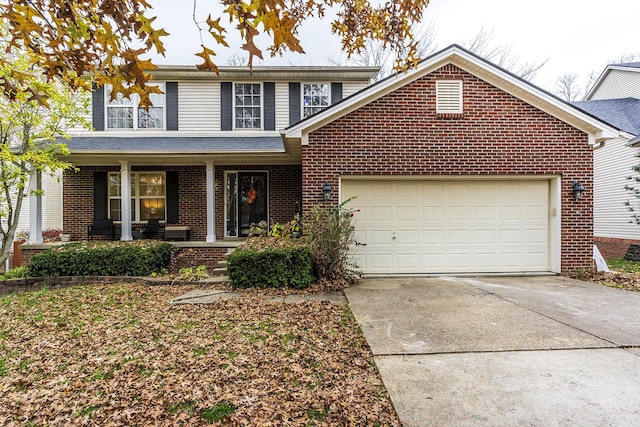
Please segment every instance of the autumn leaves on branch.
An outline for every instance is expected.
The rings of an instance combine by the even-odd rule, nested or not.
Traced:
[[[146,0],[86,0],[75,2],[64,0],[0,0],[0,16],[9,36],[9,42],[12,48],[26,51],[32,59],[34,73],[44,73],[48,79],[60,79],[72,88],[87,87],[92,83],[85,76],[90,76],[100,85],[109,84],[113,86],[112,97],[119,92],[126,96],[137,93],[143,105],[150,105],[149,94],[159,92],[157,86],[146,85],[150,77],[147,72],[156,68],[152,61],[143,58],[146,54],[154,51],[164,56],[163,39],[169,35],[163,28],[155,28],[151,4]],[[422,18],[429,0],[391,0],[381,4],[374,0],[255,0],[251,1],[221,0],[223,8],[221,16],[213,18],[211,13],[204,22],[195,22],[202,35],[208,33],[212,45],[229,46],[227,40],[228,31],[238,31],[243,41],[242,47],[248,54],[248,62],[251,67],[255,57],[263,58],[263,49],[256,44],[257,35],[267,34],[273,42],[266,49],[271,56],[280,55],[287,51],[305,53],[298,37],[299,28],[307,19],[324,16],[329,7],[337,14],[331,25],[332,32],[340,37],[343,49],[348,56],[358,53],[363,49],[367,40],[380,40],[386,49],[394,50],[396,58],[395,71],[403,71],[418,64],[417,46],[412,29]],[[0,59],[0,87],[6,97],[28,82],[24,75],[11,72],[4,59]],[[201,44],[199,69],[216,72],[215,51],[204,39]],[[30,87],[34,97],[39,97],[37,88]],[[210,8],[219,7],[213,1]]]

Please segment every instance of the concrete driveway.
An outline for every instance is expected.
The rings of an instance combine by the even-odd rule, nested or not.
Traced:
[[[555,276],[544,277],[412,278],[366,279],[345,291],[349,304],[366,337],[397,412],[404,426],[640,426],[640,294]]]

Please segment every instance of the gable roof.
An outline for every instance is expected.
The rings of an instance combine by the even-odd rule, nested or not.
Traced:
[[[309,133],[355,110],[448,64],[452,64],[523,101],[587,133],[592,144],[619,136],[619,130],[542,89],[473,53],[457,45],[451,45],[421,61],[418,67],[402,74],[390,76],[356,93],[336,104],[281,131],[284,139],[300,139],[303,145],[307,143],[307,138]]]
[[[579,108],[607,122],[623,131],[635,136],[640,135],[640,99],[628,97],[630,98],[596,100],[576,102],[573,103]],[[638,66],[640,69],[640,62]]]
[[[640,73],[640,62],[628,62],[630,63],[609,64],[607,66],[596,80],[585,96],[585,99],[588,100],[592,97],[605,80],[609,74],[613,71],[624,71],[631,72]]]

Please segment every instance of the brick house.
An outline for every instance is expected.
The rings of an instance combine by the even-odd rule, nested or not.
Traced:
[[[417,69],[367,85],[378,69],[346,67],[270,67],[247,69],[222,69],[219,76],[185,67],[163,67],[153,73],[165,92],[148,112],[136,109],[135,100],[108,102],[108,87],[94,91],[93,116],[95,131],[78,133],[68,142],[77,172],[65,173],[63,188],[63,227],[76,239],[86,239],[86,228],[93,218],[113,218],[118,225],[120,238],[127,241],[150,217],[161,220],[161,238],[167,227],[189,227],[189,241],[176,244],[197,249],[204,259],[216,259],[246,235],[250,224],[262,220],[272,223],[289,221],[297,210],[308,211],[315,203],[326,203],[322,192],[326,182],[333,188],[329,203],[336,204],[355,196],[350,205],[356,209],[356,233],[365,246],[358,248],[356,259],[366,274],[564,272],[591,267],[593,228],[592,147],[619,134],[616,129],[454,44],[422,61]],[[580,199],[574,198],[574,181],[588,189]]]

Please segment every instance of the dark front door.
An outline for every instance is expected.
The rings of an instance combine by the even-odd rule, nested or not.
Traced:
[[[268,222],[268,197],[267,172],[238,172],[238,224],[240,224],[240,236],[247,236],[252,224],[258,225],[262,221]]]

